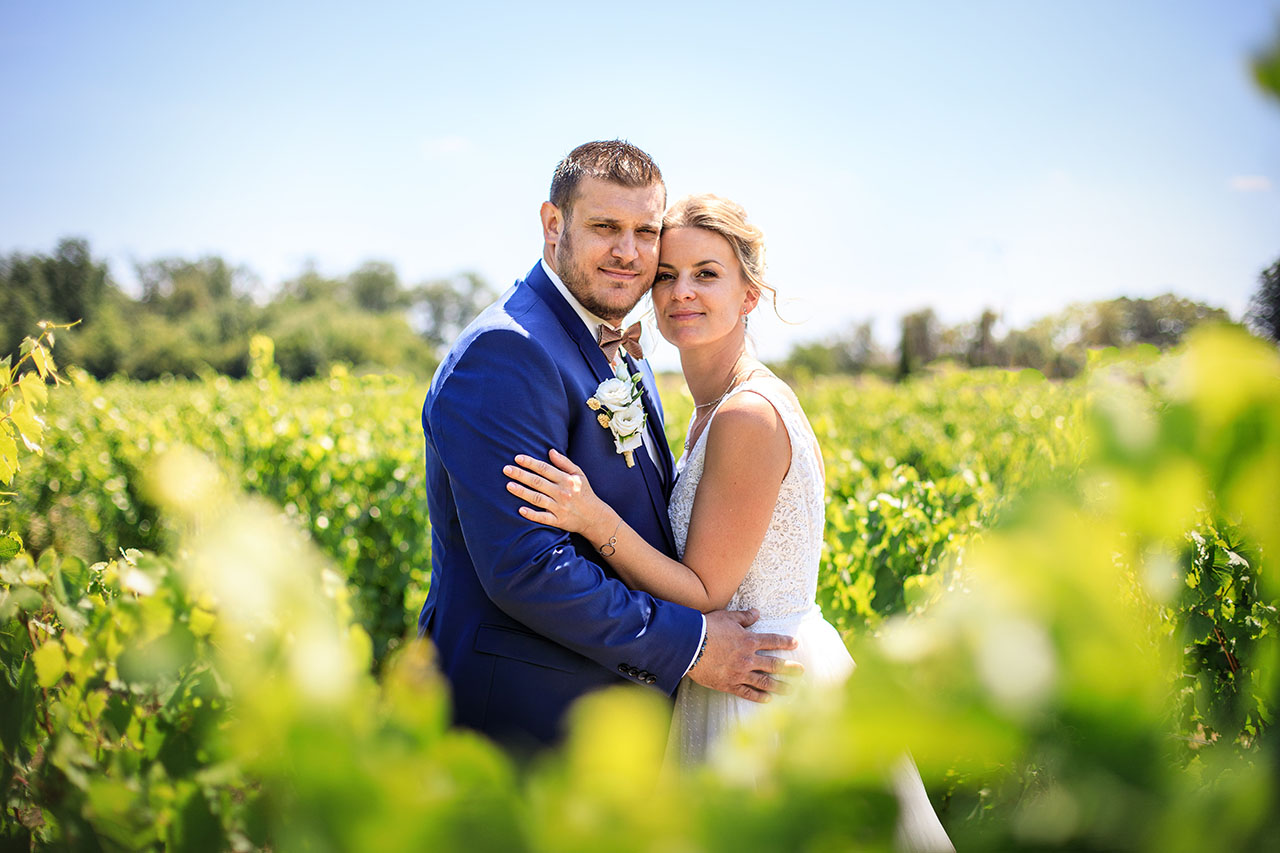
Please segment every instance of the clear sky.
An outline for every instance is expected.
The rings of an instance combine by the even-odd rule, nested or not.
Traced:
[[[972,318],[988,305],[1016,326],[1075,301],[1173,292],[1243,313],[1260,271],[1280,256],[1280,106],[1253,87],[1246,62],[1280,27],[1278,0],[1181,0],[1177,2],[852,2],[500,3],[76,2],[0,0],[0,252],[51,250],[60,236],[85,236],[126,288],[133,285],[132,261],[215,253],[255,271],[265,289],[297,274],[309,260],[325,273],[343,275],[368,258],[390,261],[408,283],[474,269],[501,290],[533,264],[541,250],[537,211],[557,160],[586,139],[625,137],[648,150],[662,166],[672,195],[711,190],[744,203],[769,239],[770,280],[781,290],[792,327],[759,313],[752,324],[763,355],[782,356],[792,341],[815,338],[871,317],[883,344],[893,344],[899,315],[929,305],[948,323]]]

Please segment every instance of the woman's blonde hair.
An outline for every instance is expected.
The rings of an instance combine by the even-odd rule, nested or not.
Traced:
[[[683,196],[673,203],[664,216],[663,229],[694,227],[709,230],[725,238],[733,250],[747,281],[749,291],[758,295],[767,292],[777,313],[777,292],[764,280],[765,260],[764,236],[761,229],[748,221],[745,209],[737,203],[709,193]]]

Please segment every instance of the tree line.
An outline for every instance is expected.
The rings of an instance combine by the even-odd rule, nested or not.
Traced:
[[[51,254],[12,253],[0,259],[0,352],[15,352],[39,320],[79,324],[58,337],[63,363],[74,364],[100,379],[114,374],[145,381],[163,376],[194,377],[210,371],[240,378],[250,370],[249,342],[256,333],[273,338],[276,363],[285,377],[296,380],[326,372],[331,365],[341,363],[360,369],[390,370],[428,376],[437,362],[437,353],[496,294],[483,280],[471,273],[409,285],[402,282],[392,264],[370,260],[344,277],[330,278],[309,267],[277,288],[265,302],[254,300],[255,279],[249,270],[212,255],[195,260],[168,257],[135,266],[142,292],[135,298],[121,289],[103,261],[94,258],[86,239],[62,239]]]
[[[795,346],[780,367],[792,375],[850,374],[873,373],[900,380],[937,361],[972,367],[1034,368],[1050,378],[1070,378],[1086,367],[1089,350],[1147,344],[1165,350],[1177,345],[1189,330],[1205,322],[1232,322],[1227,310],[1166,293],[1153,298],[1120,298],[1071,305],[1024,327],[999,332],[1000,316],[987,308],[974,320],[949,326],[942,323],[931,308],[922,309],[901,317],[897,349],[887,350],[875,341],[871,320],[856,322],[840,333]],[[1258,286],[1244,320],[1256,335],[1280,343],[1280,259],[1259,274]]]
[[[987,308],[974,320],[953,325],[943,325],[932,309],[924,308],[901,317],[897,349],[887,350],[874,340],[871,321],[856,322],[845,330],[821,340],[795,346],[782,366],[792,374],[871,373],[901,379],[939,361],[970,367],[1032,368],[1051,378],[1069,378],[1084,368],[1089,350],[1109,346],[1123,347],[1150,343],[1164,350],[1178,343],[1190,328],[1207,321],[1230,322],[1226,310],[1168,294],[1149,299],[1120,298],[1112,300],[1076,304],[1027,326],[998,333],[1000,316]]]
[[[111,276],[106,263],[93,257],[87,240],[68,237],[50,253],[0,255],[0,352],[15,352],[39,320],[80,324],[59,337],[62,358],[99,378],[116,375],[145,381],[163,376],[194,377],[210,371],[240,378],[250,370],[249,340],[257,333],[273,338],[276,361],[284,377],[297,380],[324,373],[334,364],[427,377],[456,335],[497,293],[474,272],[408,286],[389,263],[371,260],[344,277],[328,278],[311,267],[277,287],[266,301],[254,300],[255,279],[250,271],[212,255],[195,260],[168,258],[138,264],[135,270],[142,289],[136,298],[124,292]],[[971,367],[1033,368],[1054,379],[1074,376],[1085,366],[1089,349],[1151,344],[1163,350],[1175,345],[1197,324],[1232,320],[1224,309],[1168,294],[1151,298],[1127,298],[1076,304],[1021,328],[1002,329],[997,313],[987,308],[973,321],[947,326],[928,307],[903,316],[896,348],[888,350],[876,341],[870,321],[857,322],[828,338],[797,344],[776,367],[790,375],[857,374],[867,372],[902,379],[940,360]],[[1257,334],[1280,342],[1280,262],[1263,271],[1246,319]]]

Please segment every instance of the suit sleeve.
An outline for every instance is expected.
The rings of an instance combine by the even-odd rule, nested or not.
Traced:
[[[569,399],[558,368],[545,350],[516,330],[489,330],[473,340],[441,382],[427,411],[436,451],[449,478],[464,539],[481,584],[493,602],[515,620],[613,671],[632,666],[657,676],[655,686],[670,694],[686,671],[700,643],[704,624],[700,612],[629,589],[579,553],[566,533],[526,520],[517,513],[521,502],[507,491],[503,469],[519,452],[541,457],[551,448],[567,450],[571,407],[586,401]],[[615,507],[626,518],[627,507]]]

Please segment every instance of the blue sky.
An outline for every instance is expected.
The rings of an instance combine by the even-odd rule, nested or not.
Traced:
[[[770,272],[793,326],[759,314],[752,326],[764,356],[782,355],[789,345],[871,317],[884,344],[892,344],[899,315],[929,305],[948,323],[969,319],[989,305],[1016,326],[1075,301],[1174,292],[1243,312],[1259,271],[1280,256],[1280,102],[1268,101],[1250,81],[1246,60],[1280,28],[1280,2],[704,3],[597,4],[415,3],[88,3],[0,0],[0,252],[51,250],[59,236],[83,235],[127,287],[133,260],[217,254],[253,270],[266,288],[298,273],[306,262],[340,275],[368,259],[390,260],[408,282],[475,269],[500,289],[529,268],[540,252],[537,212],[556,160],[582,140],[624,136],[649,151],[663,168],[671,194],[710,190],[742,202],[769,237]]]

